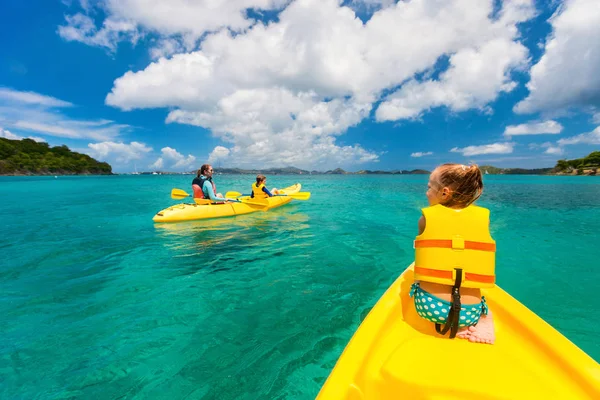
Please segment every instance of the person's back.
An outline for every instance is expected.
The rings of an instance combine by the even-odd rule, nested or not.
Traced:
[[[216,186],[212,178],[213,172],[212,166],[209,164],[204,164],[197,172],[197,176],[193,179],[192,183],[192,187],[193,193],[194,198],[207,199],[214,201],[226,201],[220,193],[217,193]]]
[[[467,338],[473,342],[494,343],[493,322],[485,301],[481,294],[481,288],[495,286],[495,243],[489,232],[489,210],[472,204],[481,195],[483,188],[481,172],[477,166],[467,166],[456,164],[445,164],[433,170],[428,185],[427,197],[430,206],[422,210],[423,214],[419,221],[419,233],[415,241],[415,282],[411,289],[411,296],[414,296],[416,312],[422,317],[436,324],[436,330],[443,335],[449,330],[451,337]]]

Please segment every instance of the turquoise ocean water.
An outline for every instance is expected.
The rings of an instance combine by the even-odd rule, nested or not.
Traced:
[[[192,176],[30,177],[0,177],[0,316],[0,399],[313,399],[364,315],[413,258],[412,241],[416,232],[419,208],[425,206],[426,176],[271,176],[269,186],[284,187],[300,181],[313,198],[305,202],[295,201],[280,209],[232,218],[156,226],[151,219],[158,210],[175,203],[168,195],[174,186],[189,191]],[[597,294],[600,277],[600,177],[488,176],[480,204],[492,210],[492,232],[498,244],[497,267],[500,285],[600,362],[600,301]],[[219,191],[248,189],[252,176],[216,176]]]

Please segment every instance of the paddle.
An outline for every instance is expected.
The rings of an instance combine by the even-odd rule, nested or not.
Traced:
[[[301,200],[307,200],[310,198],[311,194],[310,192],[296,192],[298,193],[288,194],[277,194],[273,196],[285,196],[290,197],[294,199]],[[236,198],[242,196],[243,196],[240,192],[231,191],[226,193],[226,197],[231,197]]]
[[[187,197],[190,196],[189,194],[184,191],[180,189],[174,188],[171,192],[171,197],[174,199],[182,199]]]
[[[228,192],[227,191],[225,197],[230,198],[235,198],[243,196],[250,196],[250,194],[242,194],[238,192],[232,191]]]
[[[265,199],[263,202],[262,199],[255,199],[251,200],[241,199],[243,200],[227,198],[231,196],[227,196],[226,200],[228,201],[244,203],[258,206],[263,207],[268,207],[268,203]],[[191,196],[191,195],[184,191],[180,189],[174,188],[171,192],[171,197],[174,199],[182,199]],[[204,199],[194,198],[195,203],[198,204],[208,205],[214,203],[209,199]]]

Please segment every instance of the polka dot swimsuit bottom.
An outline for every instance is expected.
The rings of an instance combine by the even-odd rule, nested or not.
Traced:
[[[420,288],[419,283],[413,283],[411,287],[410,297],[414,297],[415,308],[419,316],[431,322],[442,324],[446,323],[448,314],[450,309],[451,303],[435,296]],[[480,304],[462,304],[459,319],[459,327],[466,327],[475,325],[478,323],[482,313],[487,315],[488,309],[484,296]]]

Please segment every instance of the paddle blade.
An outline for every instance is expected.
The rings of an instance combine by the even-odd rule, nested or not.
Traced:
[[[231,192],[227,192],[225,196],[227,198],[236,198],[242,196],[242,194],[238,192],[234,191],[229,191]]]
[[[171,197],[174,199],[182,199],[187,197],[190,196],[189,194],[182,190],[181,189],[173,188],[171,192]]]
[[[301,200],[307,200],[310,198],[311,194],[310,192],[296,192],[298,193],[288,194],[279,194],[279,196],[285,196],[290,197],[294,199]]]
[[[258,206],[262,208],[268,208],[269,204],[269,202],[265,199],[261,199],[253,198],[251,199],[238,199],[237,201],[251,205]]]
[[[310,198],[311,194],[310,192],[297,192],[297,193],[289,195],[291,197],[298,200],[307,200]]]

